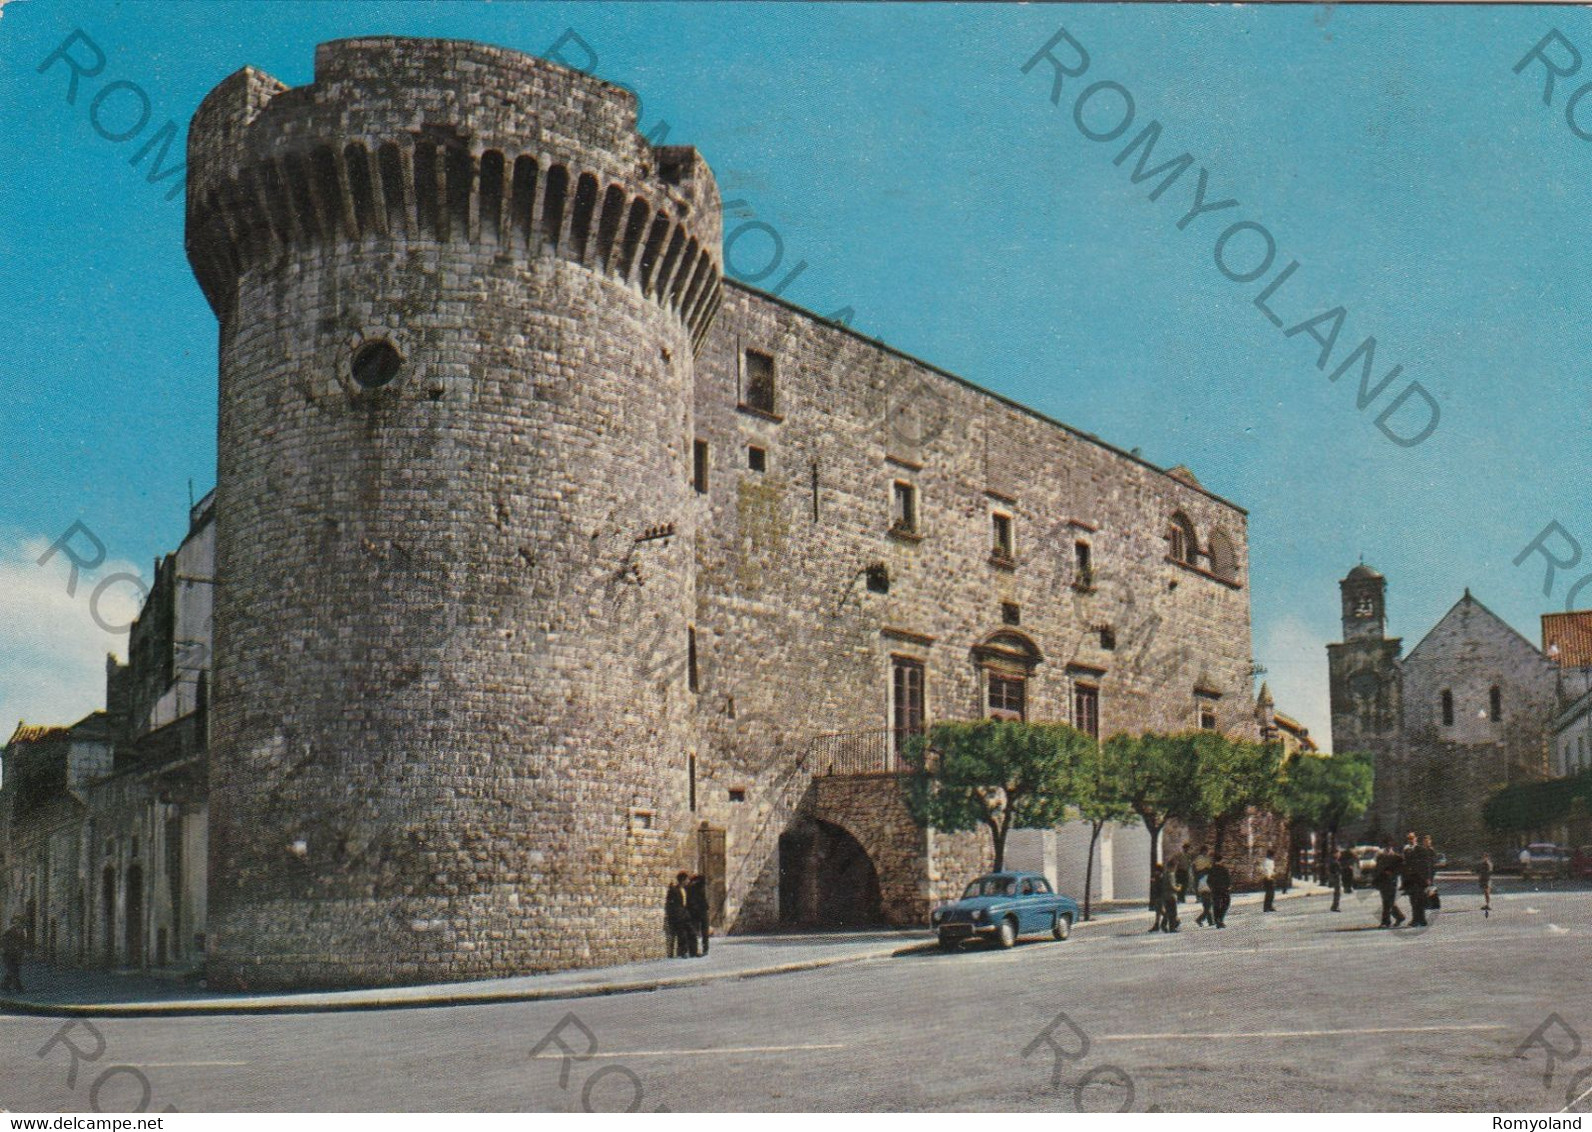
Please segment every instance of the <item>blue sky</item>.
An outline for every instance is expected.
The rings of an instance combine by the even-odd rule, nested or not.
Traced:
[[[801,263],[784,296],[823,314],[851,306],[856,328],[1164,464],[1187,463],[1208,487],[1249,508],[1255,648],[1282,706],[1326,738],[1325,642],[1338,639],[1337,579],[1362,556],[1389,576],[1392,626],[1411,646],[1467,587],[1534,641],[1540,612],[1562,608],[1569,582],[1592,569],[1592,517],[1581,504],[1592,342],[1586,254],[1592,202],[1592,145],[1571,132],[1562,107],[1579,82],[1561,78],[1551,108],[1542,104],[1542,68],[1511,69],[1553,27],[1592,57],[1592,18],[1570,8],[764,5],[74,4],[16,0],[0,16],[0,337],[6,398],[0,421],[0,721],[69,719],[100,705],[102,656],[126,641],[95,625],[87,604],[94,582],[121,568],[142,572],[184,533],[190,478],[202,494],[214,479],[215,325],[182,256],[182,204],[128,161],[168,118],[179,130],[214,83],[248,63],[296,86],[309,81],[317,41],[374,33],[472,38],[542,55],[570,28],[596,53],[595,72],[642,94],[644,130],[668,122],[668,143],[696,145],[714,168],[724,197],[779,231],[784,261],[758,284],[770,288]],[[1287,326],[1341,304],[1348,311],[1328,373],[1368,334],[1377,337],[1378,374],[1396,362],[1403,373],[1367,411],[1356,408],[1357,369],[1335,384],[1316,365],[1317,343],[1273,326],[1251,300],[1289,260],[1301,263],[1274,305]],[[1255,284],[1231,282],[1218,271],[1212,249],[1228,218],[1262,224],[1275,241],[1275,264]],[[1156,201],[1112,159],[1153,118],[1163,125],[1156,163],[1187,150],[1198,163]],[[1438,431],[1413,449],[1396,446],[1374,427],[1377,412],[1412,379],[1441,407]],[[1116,141],[1089,141],[1073,121],[1074,96],[1097,79],[1131,92],[1137,117]],[[1511,561],[1552,520],[1588,545],[1588,560],[1544,597],[1542,564]],[[1089,69],[1050,104],[1051,65],[1019,68],[1063,25],[1089,51]],[[66,559],[36,560],[75,521],[103,542],[107,560],[68,596]],[[67,103],[67,67],[37,68],[77,28],[105,55],[105,67]],[[115,80],[98,119],[106,133],[130,127],[147,97],[151,121],[127,143],[102,138],[88,114],[95,94]],[[750,232],[731,252],[731,270],[757,275],[769,258],[769,242]],[[1203,165],[1209,198],[1240,202],[1179,228]],[[1084,124],[1106,132],[1123,105],[1110,87],[1088,103]],[[1260,254],[1253,229],[1228,245],[1235,272]],[[106,591],[101,621],[136,597],[126,583]],[[587,67],[592,57],[569,41],[565,59]]]

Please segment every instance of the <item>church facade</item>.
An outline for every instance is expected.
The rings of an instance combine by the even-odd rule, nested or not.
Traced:
[[[1328,645],[1332,741],[1335,752],[1366,751],[1375,757],[1374,799],[1364,824],[1369,838],[1402,842],[1407,831],[1433,835],[1435,846],[1457,864],[1468,864],[1485,851],[1500,852],[1514,843],[1485,829],[1481,813],[1489,794],[1512,782],[1544,777],[1547,773],[1550,730],[1558,704],[1560,670],[1556,662],[1471,595],[1469,589],[1407,655],[1400,638],[1387,636],[1387,579],[1362,562],[1340,582],[1343,641]]]

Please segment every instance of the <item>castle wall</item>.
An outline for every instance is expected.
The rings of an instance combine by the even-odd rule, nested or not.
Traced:
[[[1098,688],[1101,733],[1195,727],[1199,687],[1223,729],[1246,734],[1253,725],[1246,530],[1243,512],[1182,480],[759,292],[726,283],[723,303],[698,359],[694,436],[709,445],[708,491],[697,497],[698,819],[727,830],[732,866],[728,894],[730,921],[736,928],[768,927],[777,911],[777,893],[768,887],[783,821],[829,749],[811,737],[822,732],[879,732],[876,770],[888,765],[893,657],[924,663],[928,719],[982,718],[986,713],[987,655],[978,646],[1010,630],[1030,640],[1041,658],[1027,678],[1027,718],[1073,722],[1073,690],[1080,682]],[[1203,549],[1219,529],[1235,548],[1235,582],[1214,577],[1207,556],[1195,568],[1169,561],[1167,531],[1174,511],[1189,516]],[[776,395],[773,415],[744,408],[748,349],[774,358]],[[892,485],[899,480],[917,489],[918,535],[891,534]],[[1010,565],[992,559],[992,513],[1014,519],[1016,556]],[[889,593],[870,591],[865,571],[878,562],[889,572]],[[1089,543],[1093,575],[1084,583],[1074,563],[1078,541]],[[764,449],[765,471],[750,468],[749,446]],[[1005,623],[1002,603],[1018,605],[1019,625]],[[1102,648],[1102,626],[1115,633],[1114,648]]]

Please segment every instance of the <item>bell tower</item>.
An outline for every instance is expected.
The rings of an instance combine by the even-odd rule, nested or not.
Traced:
[[[1368,817],[1370,835],[1385,835],[1399,823],[1402,680],[1400,662],[1401,640],[1386,638],[1386,577],[1363,563],[1354,566],[1340,582],[1343,642],[1328,645],[1332,750],[1336,752],[1362,751],[1374,755],[1375,777],[1373,804]]]

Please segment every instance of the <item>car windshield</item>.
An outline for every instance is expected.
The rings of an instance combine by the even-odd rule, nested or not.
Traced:
[[[985,896],[1010,896],[1016,892],[1016,879],[1008,876],[986,876],[978,879],[969,884],[963,895],[964,899]]]

